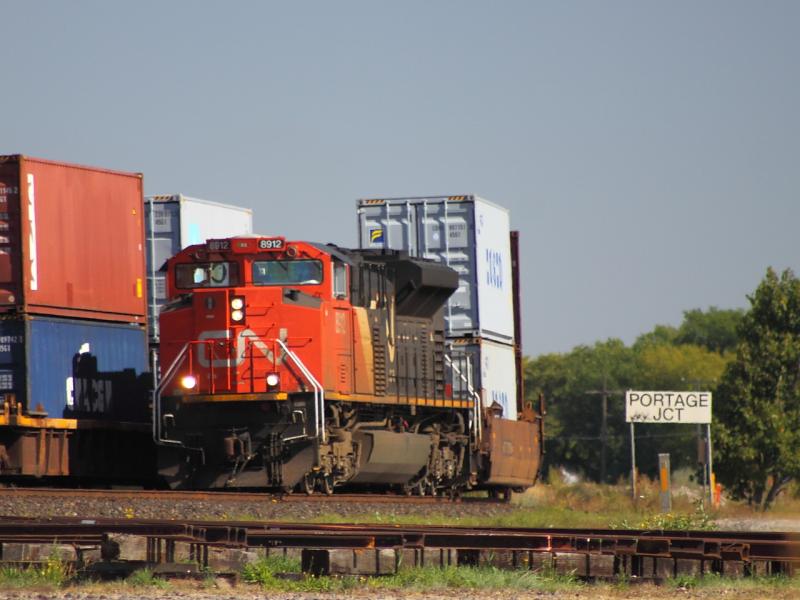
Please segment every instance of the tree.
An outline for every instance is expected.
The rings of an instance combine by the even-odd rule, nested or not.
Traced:
[[[637,354],[637,362],[639,369],[637,385],[646,386],[650,389],[665,390],[681,390],[713,387],[723,374],[727,362],[725,358],[715,352],[696,345],[684,344],[682,345],[664,345],[643,347]]]
[[[734,349],[738,340],[737,335],[737,328],[744,312],[737,309],[722,310],[712,306],[705,312],[699,309],[684,311],[684,319],[674,340],[675,344],[693,344],[721,354]]]
[[[672,326],[666,325],[656,325],[653,330],[639,336],[634,343],[634,349],[638,351],[647,347],[655,346],[668,345],[674,344],[678,334],[678,329]]]
[[[605,441],[606,481],[613,481],[629,473],[629,429],[625,421],[622,389],[661,389],[678,390],[695,389],[699,385],[711,390],[720,378],[729,357],[699,346],[689,344],[675,345],[678,328],[660,325],[639,337],[633,347],[628,347],[620,340],[612,339],[589,346],[579,346],[565,354],[549,354],[525,361],[525,390],[529,401],[543,393],[548,407],[546,422],[546,465],[564,466],[595,480],[600,480],[603,471],[602,448]],[[637,429],[637,452],[640,471],[653,475],[657,474],[657,453],[670,452],[674,468],[694,465],[696,446],[693,442],[697,429],[690,425],[654,425]],[[606,427],[602,423],[602,389],[613,391],[608,397]]]
[[[590,346],[579,346],[566,354],[548,354],[526,362],[525,388],[528,398],[536,398],[540,392],[544,394],[548,408],[546,423],[546,465],[564,466],[599,481],[602,471],[602,400],[596,391],[603,389],[621,389],[631,378],[635,370],[632,350],[616,338]],[[627,473],[626,461],[627,451],[623,405],[620,394],[609,398],[607,405],[606,454],[606,479],[614,480]]]
[[[719,480],[737,497],[746,499],[751,505],[767,510],[788,483],[800,475],[800,282],[789,269],[779,276],[770,268],[752,296],[748,297],[751,307],[743,317],[738,330],[739,340],[735,359],[728,366],[715,396],[714,417],[716,468]]]

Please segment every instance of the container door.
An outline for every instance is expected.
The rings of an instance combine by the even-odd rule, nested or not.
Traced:
[[[478,332],[479,328],[475,279],[476,275],[475,254],[473,239],[474,220],[473,201],[451,201],[447,199],[422,200],[416,207],[418,215],[420,247],[424,258],[433,259],[449,266],[459,273],[459,287],[449,300],[445,311],[446,333],[447,337],[455,337]]]
[[[475,234],[476,278],[478,305],[478,321],[481,327],[478,335],[506,343],[514,343],[514,324],[511,255],[510,246],[510,227],[508,213],[503,209],[481,201],[475,201]]]
[[[8,306],[21,305],[24,301],[20,284],[21,280],[20,267],[22,258],[20,254],[20,191],[19,168],[18,164],[14,162],[0,163],[0,306]]]
[[[503,409],[503,418],[517,420],[516,391],[516,364],[514,347],[490,341],[483,339],[480,344],[480,382],[484,404],[487,407],[498,403]]]
[[[161,307],[166,301],[166,287],[165,274],[159,271],[165,262],[180,250],[180,227],[178,207],[178,203],[174,201],[159,201],[149,198],[145,206],[146,213],[145,217],[148,299],[149,335],[157,341],[159,337],[158,316]]]
[[[20,318],[0,320],[0,401],[5,394],[13,394],[18,402],[27,407],[27,388],[26,365],[27,366],[24,321]]]
[[[368,204],[362,201],[359,210],[359,222],[360,242],[361,248],[376,249],[383,248],[408,251],[411,256],[419,256],[418,232],[416,222],[417,214],[413,203],[409,201],[383,201],[373,204]]]

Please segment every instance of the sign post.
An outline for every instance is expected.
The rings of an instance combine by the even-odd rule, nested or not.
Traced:
[[[670,456],[668,453],[659,453],[658,457],[659,463],[660,495],[661,513],[667,513],[671,512],[671,479]]]
[[[709,499],[709,506],[713,507],[715,504],[715,496],[716,480],[713,469],[712,447],[710,421],[707,424],[707,446],[709,490],[710,494]]]
[[[635,426],[633,422],[630,422],[631,457],[631,480],[632,496],[634,503],[637,501],[637,481],[635,450]]]
[[[625,406],[626,422],[631,424],[632,493],[636,499],[636,477],[634,427],[634,423],[694,423],[707,425],[707,461],[710,495],[712,505],[714,484],[710,426],[711,420],[712,393],[697,391],[639,391],[627,390],[625,398]]]

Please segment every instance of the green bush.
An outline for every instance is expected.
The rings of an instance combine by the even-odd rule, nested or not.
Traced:
[[[43,564],[25,568],[11,567],[0,567],[0,587],[50,587],[54,588],[61,587],[69,581],[72,573],[70,565],[59,557],[55,550]]]
[[[169,588],[169,582],[154,575],[150,569],[145,568],[137,570],[127,577],[125,581],[130,586],[139,588],[142,587],[152,587],[161,589],[165,589]]]

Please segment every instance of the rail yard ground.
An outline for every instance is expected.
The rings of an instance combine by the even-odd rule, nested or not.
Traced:
[[[688,484],[674,486],[673,513],[666,515],[660,514],[657,483],[646,480],[639,481],[639,497],[634,503],[625,485],[565,484],[552,477],[553,483],[536,486],[523,494],[515,494],[510,503],[489,502],[478,493],[457,502],[426,498],[417,503],[414,497],[359,497],[334,495],[330,497],[295,495],[285,497],[257,494],[222,494],[210,492],[191,497],[181,493],[163,493],[135,490],[64,490],[57,493],[44,489],[0,488],[0,515],[27,517],[63,516],[72,517],[165,519],[241,520],[335,523],[348,522],[390,524],[451,525],[498,527],[628,528],[702,529],[800,531],[800,496],[790,493],[780,498],[773,509],[766,513],[755,512],[744,505],[724,498],[719,509],[703,510],[701,503],[701,487]]]
[[[43,491],[0,489],[0,515],[178,519],[255,520],[332,523],[336,522],[527,527],[712,529],[764,531],[800,531],[800,502],[788,495],[768,514],[755,513],[737,503],[725,500],[719,510],[705,511],[700,508],[698,488],[677,485],[672,515],[661,515],[657,509],[657,486],[644,481],[640,488],[641,497],[634,505],[625,487],[588,484],[568,485],[558,482],[515,496],[509,505],[471,500],[420,504],[394,502],[329,498],[311,501],[262,498],[183,500],[156,497],[148,493],[138,497],[112,491],[107,494],[93,492],[81,497],[70,491],[58,497]],[[682,576],[657,584],[628,581],[588,583],[570,575],[483,567],[414,568],[384,577],[299,577],[299,559],[257,556],[252,563],[241,568],[235,588],[228,580],[210,574],[194,581],[162,580],[142,571],[122,583],[71,583],[58,562],[46,562],[37,570],[26,573],[14,568],[0,569],[0,598],[39,599],[46,597],[116,600],[138,597],[171,599],[236,598],[448,598],[590,598],[597,600],[608,598],[800,598],[800,578],[741,578]]]

